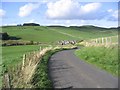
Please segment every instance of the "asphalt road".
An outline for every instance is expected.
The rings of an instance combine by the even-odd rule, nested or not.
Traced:
[[[66,51],[62,51],[58,52],[52,56],[50,60],[49,61],[49,73],[50,79],[51,79],[53,83],[53,87],[56,88],[118,88],[118,78],[116,77],[114,77],[110,74],[105,71],[98,68],[93,65],[87,63],[82,60],[81,60],[74,55],[74,50],[64,50]]]

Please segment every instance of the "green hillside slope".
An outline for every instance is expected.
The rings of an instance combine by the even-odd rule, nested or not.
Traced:
[[[117,30],[113,29],[97,28],[91,26],[87,27],[83,26],[84,27],[54,27],[38,26],[13,26],[9,27],[3,27],[2,30],[4,32],[6,32],[11,36],[17,37],[22,39],[21,40],[35,41],[40,42],[54,42],[60,40],[73,40],[88,39],[100,37],[113,36],[117,35]]]

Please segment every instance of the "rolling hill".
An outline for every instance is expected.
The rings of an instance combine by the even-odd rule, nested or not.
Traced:
[[[96,38],[100,37],[113,36],[117,35],[118,33],[116,28],[104,28],[92,26],[72,26],[68,27],[60,26],[6,26],[2,27],[2,32],[7,32],[10,36],[20,38],[22,40],[32,41],[41,42],[55,42],[59,40],[74,40],[89,39]]]

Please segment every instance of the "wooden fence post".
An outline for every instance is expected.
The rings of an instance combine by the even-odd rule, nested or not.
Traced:
[[[39,49],[41,52],[41,45]]]
[[[96,44],[97,46],[98,41],[96,38]]]
[[[108,38],[106,36],[106,46],[108,43]]]
[[[109,38],[110,40],[110,44],[112,44],[112,40],[110,36]]]
[[[3,81],[5,89],[6,88],[8,88],[8,90],[10,90],[10,78],[7,72],[4,76],[4,81]]]
[[[102,36],[102,44],[104,44],[104,38]]]
[[[24,54],[23,57],[22,69],[23,70],[25,63],[26,58],[26,54]]]

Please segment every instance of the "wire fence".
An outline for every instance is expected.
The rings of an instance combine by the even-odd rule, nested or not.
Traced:
[[[81,43],[84,44],[86,46],[106,46],[107,47],[113,45],[117,45],[118,43],[118,36],[113,36],[109,37],[105,37],[99,38],[88,40],[87,40]]]

